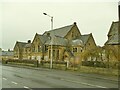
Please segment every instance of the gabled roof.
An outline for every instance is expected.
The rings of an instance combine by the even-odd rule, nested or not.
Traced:
[[[28,43],[24,42],[18,42],[17,40],[16,45],[17,45],[21,48],[22,48]]]
[[[73,27],[74,26],[77,24],[75,22],[74,24],[66,26],[52,30],[46,32],[42,35],[47,35],[47,33],[50,33],[50,36],[54,36],[54,35],[62,37],[65,37],[67,34]]]
[[[53,41],[49,40],[44,44],[49,45],[57,45],[66,46],[68,42],[67,39],[63,38],[64,37],[54,36],[52,40]]]
[[[77,45],[82,46],[83,46],[83,41],[80,39],[74,39],[76,40],[71,40],[70,43],[71,46],[79,46]]]
[[[47,35],[44,35],[36,33],[34,38],[35,40],[36,36],[37,36],[42,44],[45,44],[46,41],[50,39],[51,38]],[[34,41],[34,40],[33,39],[33,41]]]
[[[110,45],[116,45],[120,44],[120,35],[117,34],[113,35],[110,39],[109,38],[105,44]]]
[[[116,45],[120,44],[120,31],[119,26],[120,22],[113,22],[111,26],[109,33],[108,31],[108,36],[110,36],[106,42],[105,45],[114,45],[118,44]]]
[[[86,34],[82,35],[78,38],[70,41],[70,45],[75,46],[79,46],[77,45],[84,46],[86,44],[89,38],[92,34],[91,32],[90,34]]]
[[[108,31],[108,36],[110,36],[118,33],[118,26],[120,22],[118,21],[116,22],[112,22],[109,32]]]
[[[79,39],[82,40],[83,44],[85,45],[87,42],[89,38],[92,34],[90,33],[91,34],[87,34],[81,35]]]
[[[46,41],[50,39],[47,35],[39,35],[39,37],[42,43],[44,44]]]

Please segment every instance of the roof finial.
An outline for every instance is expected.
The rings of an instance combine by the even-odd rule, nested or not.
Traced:
[[[74,25],[76,25],[76,22],[74,22]]]

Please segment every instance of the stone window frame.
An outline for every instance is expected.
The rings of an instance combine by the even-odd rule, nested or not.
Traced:
[[[78,48],[77,47],[73,47],[73,51],[72,49],[73,53],[78,52]]]

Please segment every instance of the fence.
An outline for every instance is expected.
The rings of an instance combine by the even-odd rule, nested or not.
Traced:
[[[63,61],[52,61],[52,68],[57,69],[67,69],[67,62]],[[50,68],[50,61],[45,61],[43,60],[41,61],[39,66],[42,67]]]
[[[21,59],[14,60],[8,59],[10,60],[2,60],[2,64],[15,64],[19,65],[17,64],[22,65],[32,66],[39,67],[44,67],[49,68],[50,66],[50,61],[46,61],[44,60],[40,61],[40,64],[38,60],[19,60]],[[52,61],[53,68],[56,69],[67,69],[67,62],[61,61]]]

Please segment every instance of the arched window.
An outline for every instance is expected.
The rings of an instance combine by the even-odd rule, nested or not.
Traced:
[[[41,46],[38,45],[38,52],[42,51],[41,50]]]

